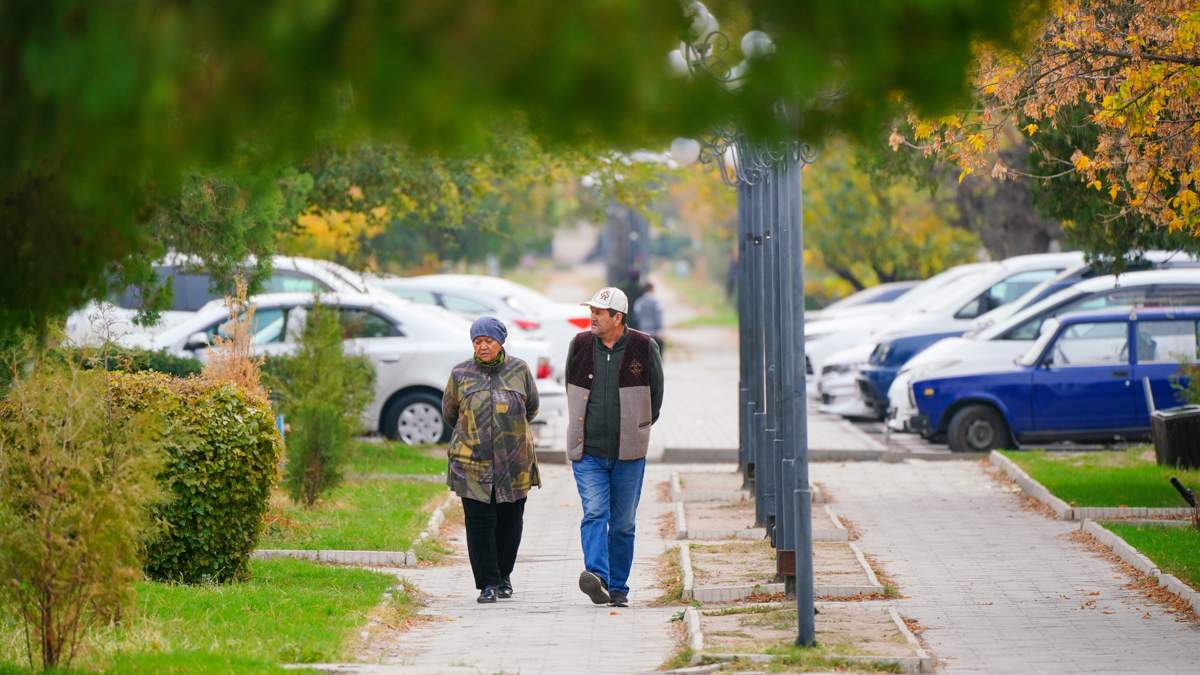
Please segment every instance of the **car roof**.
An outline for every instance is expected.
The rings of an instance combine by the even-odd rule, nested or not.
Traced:
[[[1123,308],[1083,311],[1066,314],[1057,317],[1061,325],[1097,322],[1135,320],[1147,321],[1181,319],[1195,319],[1200,318],[1200,307],[1192,306],[1177,306],[1175,307],[1155,307]]]
[[[1060,290],[983,329],[979,335],[985,338],[1001,334],[1031,318],[1040,315],[1049,308],[1057,306],[1068,299],[1112,289],[1158,285],[1183,284],[1200,285],[1200,268],[1173,268],[1131,272],[1118,275],[1106,275],[1080,281],[1071,286]]]

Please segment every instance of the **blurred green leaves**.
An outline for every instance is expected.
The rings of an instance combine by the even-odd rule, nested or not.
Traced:
[[[295,166],[322,147],[348,147],[362,142],[401,143],[417,151],[472,154],[486,141],[491,122],[518,118],[548,148],[593,144],[621,149],[665,146],[673,136],[702,134],[718,123],[736,122],[762,137],[791,133],[812,139],[832,128],[867,134],[892,116],[901,98],[931,113],[963,98],[972,45],[977,41],[1013,42],[1013,2],[993,0],[895,0],[853,4],[838,0],[715,2],[711,11],[732,26],[764,29],[776,43],[775,55],[753,62],[740,86],[732,91],[705,77],[680,78],[668,69],[666,55],[687,34],[683,6],[679,3],[614,0],[499,2],[492,0],[430,0],[380,3],[323,1],[96,3],[79,0],[0,4],[0,154],[0,244],[11,264],[0,265],[0,323],[35,327],[104,292],[110,280],[147,278],[147,259],[181,239],[163,236],[157,214],[177,199],[190,174],[234,180],[250,205],[276,190],[282,167]],[[236,240],[257,230],[236,228],[181,240],[193,252],[231,260],[244,249]],[[731,34],[730,50],[717,61],[736,61],[738,34]],[[776,113],[781,103],[791,112],[784,123]],[[187,229],[207,224],[179,221]]]

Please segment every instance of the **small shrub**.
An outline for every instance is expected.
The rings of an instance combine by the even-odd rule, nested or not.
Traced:
[[[91,627],[117,616],[132,594],[132,583],[139,578],[142,547],[155,530],[150,507],[163,501],[166,493],[154,479],[163,465],[161,414],[152,404],[136,410],[113,405],[108,372],[84,369],[67,360],[31,361],[31,367],[15,379],[0,407],[0,581],[0,605],[7,605],[23,623],[30,666],[37,661],[47,669],[70,664],[80,639]]]
[[[235,280],[236,288],[235,295],[225,297],[225,303],[231,319],[222,326],[225,336],[217,335],[201,374],[207,379],[235,384],[259,399],[266,400],[267,394],[261,383],[261,357],[255,357],[253,353],[254,318],[255,306],[247,301],[247,283],[239,277]]]
[[[108,371],[137,372],[158,372],[182,378],[200,374],[203,365],[195,358],[178,356],[163,350],[149,350],[124,347],[111,343],[98,347],[63,347],[60,351],[63,359],[81,364],[86,368],[101,368]]]
[[[156,512],[168,529],[149,545],[145,574],[157,580],[186,583],[223,582],[248,578],[248,558],[257,544],[272,485],[276,480],[280,445],[269,404],[233,385],[200,378],[176,379],[157,373],[118,374],[112,378],[116,402],[135,412],[146,406],[156,406],[162,417],[167,460],[159,480],[175,499]]]
[[[1186,362],[1181,365],[1179,372],[1171,380],[1172,387],[1175,391],[1177,396],[1182,404],[1200,404],[1200,365]]]
[[[293,500],[308,506],[314,505],[321,494],[338,484],[349,445],[360,427],[362,412],[374,395],[374,371],[366,357],[346,355],[343,350],[342,327],[336,310],[322,305],[318,302],[309,310],[298,352],[293,356],[272,359],[270,365],[272,388],[282,397],[282,407],[290,426],[286,447],[284,482]]]

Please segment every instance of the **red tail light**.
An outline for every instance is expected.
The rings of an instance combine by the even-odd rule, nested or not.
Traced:
[[[591,321],[589,317],[568,318],[568,322],[580,329],[589,329]]]
[[[540,322],[525,319],[514,319],[513,323],[519,328],[526,331],[532,331],[540,329]]]
[[[536,379],[547,379],[551,377],[552,371],[550,361],[547,357],[539,357],[536,375]]]

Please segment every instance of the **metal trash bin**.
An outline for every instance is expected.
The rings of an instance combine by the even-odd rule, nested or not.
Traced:
[[[1157,465],[1177,468],[1200,469],[1200,405],[1188,405],[1158,410],[1151,414],[1151,427]]]

